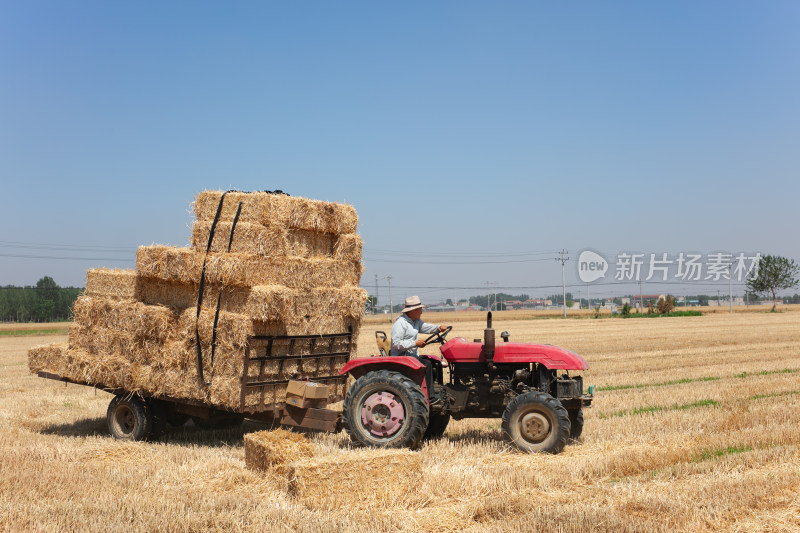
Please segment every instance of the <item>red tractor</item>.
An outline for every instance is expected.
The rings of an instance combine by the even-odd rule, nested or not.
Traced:
[[[442,436],[451,419],[501,417],[504,437],[523,451],[559,453],[570,439],[578,439],[583,429],[583,408],[591,406],[592,395],[583,393],[582,377],[558,372],[589,369],[587,362],[576,353],[556,346],[509,342],[508,332],[500,333],[504,342],[496,344],[490,311],[483,341],[470,342],[463,338],[445,339],[451,328],[426,338],[426,344],[440,343],[443,360],[433,356],[426,356],[433,362],[434,392],[429,391],[425,379],[425,365],[414,356],[386,356],[387,350],[382,347],[380,356],[350,360],[339,373],[352,375],[357,380],[349,389],[343,404],[343,424],[352,440],[361,445],[381,447],[418,447],[424,439]],[[385,333],[377,331],[378,345],[384,347],[387,341]],[[450,370],[445,384],[445,367]]]

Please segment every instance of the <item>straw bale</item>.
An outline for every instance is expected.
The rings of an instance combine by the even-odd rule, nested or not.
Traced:
[[[283,400],[276,398],[276,390],[281,389],[285,391],[286,385],[278,385],[265,385],[257,387],[253,387],[246,389],[245,402],[245,409],[253,409],[262,406],[270,406]],[[285,400],[285,392],[283,398]]]
[[[351,205],[259,192],[246,193],[238,192],[231,192],[226,195],[220,217],[221,221],[232,221],[241,201],[242,207],[239,222],[267,225],[276,225],[291,228],[338,234],[356,232],[358,218],[355,210]],[[195,216],[199,220],[214,220],[223,191],[202,191],[196,198],[194,205]]]
[[[314,454],[314,446],[305,435],[281,429],[270,431],[260,431],[244,435],[245,463],[249,468],[257,470],[268,470],[273,469],[277,472],[281,473],[285,472],[286,466],[292,462],[311,458]]]
[[[264,322],[275,321],[283,321],[290,322],[299,317],[329,315],[342,315],[357,318],[362,316],[367,296],[366,291],[357,287],[300,289],[291,289],[283,285],[258,285],[251,288],[228,286],[222,288],[221,305],[220,310],[245,315],[255,320]],[[179,311],[196,307],[199,287],[195,284],[168,282],[142,279],[139,290],[142,301],[149,303],[157,302]],[[204,287],[203,304],[206,308],[215,309],[220,295],[220,285],[209,284]],[[143,287],[148,287],[146,293]]]
[[[346,333],[351,328],[354,334],[358,331],[358,320],[351,317],[343,316],[312,316],[308,317],[300,317],[295,321],[287,325],[287,335],[320,335],[332,333]]]
[[[180,248],[157,245],[151,246],[140,246],[137,251],[136,260],[136,269],[139,276],[167,281],[174,281],[188,283],[199,283],[203,262],[203,254],[184,248]]]
[[[287,231],[287,255],[310,258],[313,257],[333,257],[335,245],[338,240],[338,236],[334,234],[298,229],[291,229]],[[359,257],[354,260],[362,259]]]
[[[171,282],[152,278],[148,278],[140,276],[137,283],[137,299],[143,303],[154,305],[163,305],[170,308],[174,311],[179,312],[190,307],[196,307],[198,294],[198,288],[196,284],[189,284],[177,282]],[[210,294],[219,291],[207,286],[204,297]]]
[[[185,338],[165,346],[161,362],[158,366],[164,369],[178,370],[197,369],[197,345],[193,333],[191,338]],[[236,362],[228,363],[225,358],[243,359],[244,354],[244,348],[240,348],[235,353],[232,347],[218,345],[214,350],[214,358],[212,363],[212,346],[210,342],[200,342],[204,372],[207,377],[212,376],[216,370],[222,371],[223,366],[230,370],[230,365],[240,365]],[[240,369],[237,374],[242,374]]]
[[[135,299],[136,295],[136,272],[132,270],[114,269],[99,268],[87,270],[87,277],[85,295],[121,299]]]
[[[161,360],[165,345],[164,340],[138,336],[128,331],[105,328],[100,326],[86,327],[74,323],[69,329],[69,349],[82,350],[90,354],[99,356],[108,355],[118,356],[128,361],[146,364],[158,364]]]
[[[155,395],[178,399],[184,399],[208,402],[208,389],[199,379],[196,368],[177,369],[146,367],[134,367],[130,374],[140,381],[136,382],[140,389]]]
[[[231,231],[233,224],[227,221],[218,223],[215,229],[210,251],[219,253],[223,252],[240,253],[264,256],[284,256],[289,255],[289,248],[288,231],[284,226],[272,225],[265,226],[258,224],[252,224],[244,222],[237,222],[233,232],[233,237],[231,241]],[[208,220],[198,220],[193,223],[191,245],[194,250],[205,253],[208,247],[208,242],[212,221]],[[327,236],[332,241],[334,237]],[[293,253],[290,255],[303,255]],[[231,246],[228,251],[229,242]]]
[[[201,343],[210,345],[215,339],[217,347],[243,347],[247,345],[248,337],[255,334],[253,322],[248,316],[224,311],[220,311],[217,321],[216,336],[214,340],[214,327],[215,309],[203,307],[198,318],[196,308],[190,308],[183,311],[180,316],[179,323],[180,337],[194,343],[196,336],[195,329],[199,335]]]
[[[122,388],[132,392],[141,391],[155,395],[168,396],[172,398],[208,401],[208,390],[198,379],[196,369],[164,369],[141,364],[132,363],[120,357],[114,356],[89,354],[85,350],[70,348],[65,342],[35,347],[28,351],[30,372],[47,371],[77,381],[90,384],[100,384],[113,388]]]
[[[253,224],[242,222],[237,222],[231,241],[232,222],[218,222],[209,252],[221,253],[228,252],[262,256],[314,258],[332,258],[342,261],[360,261],[362,257],[362,240],[360,236],[353,233],[337,235],[332,233],[298,229],[287,229],[282,226]],[[191,247],[196,251],[205,253],[208,247],[208,240],[212,222],[207,220],[197,220],[192,226]]]
[[[28,352],[28,366],[31,373],[36,373],[40,371],[45,371],[56,372],[59,366],[64,353],[67,349],[67,343],[53,343],[51,344],[33,346]]]
[[[422,459],[419,453],[407,450],[381,449],[350,450],[346,454],[299,460],[287,465],[288,493],[307,505],[315,509],[332,510],[344,507],[352,507],[354,503],[353,492],[347,487],[358,487],[358,504],[370,507],[389,508],[394,506],[398,495],[418,490],[422,482]]]
[[[367,295],[366,291],[357,287],[334,288],[328,287],[320,287],[307,290],[292,290],[280,285],[260,285],[252,288],[247,301],[247,308],[242,311],[259,320],[283,320],[287,322],[294,322],[304,317],[321,316],[336,316],[361,317],[363,313]]]
[[[339,261],[327,258],[315,258],[309,259],[293,257],[277,258],[232,253],[228,254],[210,253],[206,260],[205,282],[214,284],[246,286],[283,284],[291,288],[332,287],[346,287],[358,285],[363,269],[361,262],[347,261]],[[186,248],[178,248],[162,246],[143,246],[138,249],[136,263],[137,271],[140,276],[174,282],[199,284],[205,254]]]
[[[241,378],[236,378],[214,376],[208,389],[208,398],[211,404],[235,410],[241,409]]]
[[[129,372],[130,363],[121,357],[112,355],[99,355],[91,354],[83,350],[69,348],[66,343],[59,343],[32,348],[29,352],[29,366],[32,371],[46,371],[80,382],[90,384],[99,384],[114,388],[127,388],[129,377]]]
[[[108,329],[124,330],[139,338],[148,338],[157,339],[163,342],[168,339],[174,332],[177,320],[176,316],[169,308],[159,305],[148,305],[138,302],[120,300],[104,297],[82,296],[76,300],[74,307],[75,323],[87,327],[102,327]]]

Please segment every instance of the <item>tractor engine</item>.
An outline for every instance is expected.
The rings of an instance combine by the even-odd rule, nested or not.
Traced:
[[[491,314],[489,312],[482,346],[478,339],[471,343],[462,342],[460,348],[456,340],[448,347],[443,347],[443,354],[448,355],[450,380],[446,387],[450,400],[444,408],[456,419],[468,417],[488,417],[501,416],[507,406],[516,396],[533,391],[545,393],[561,401],[565,408],[580,408],[582,404],[583,385],[581,376],[570,377],[566,372],[558,376],[558,370],[549,368],[542,363],[530,361],[530,357],[522,356],[519,362],[509,362],[506,348],[516,348],[520,345],[508,344],[509,335],[506,331],[500,335],[504,342],[496,346]]]

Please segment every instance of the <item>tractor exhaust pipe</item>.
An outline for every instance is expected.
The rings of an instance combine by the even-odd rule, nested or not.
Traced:
[[[487,315],[487,327],[484,331],[484,345],[483,349],[485,354],[489,369],[494,370],[493,358],[495,353],[495,331],[492,327],[492,314],[490,310]]]

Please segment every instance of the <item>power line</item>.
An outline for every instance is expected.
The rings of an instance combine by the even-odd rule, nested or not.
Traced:
[[[390,255],[410,255],[423,256],[446,257],[493,257],[502,256],[517,257],[535,255],[551,255],[558,252],[557,250],[550,251],[508,252],[432,252],[410,251],[364,248],[365,253],[375,253],[381,255],[389,254]]]
[[[63,244],[53,244],[16,241],[0,241],[0,247],[12,248],[35,249],[58,250],[91,251],[126,252],[137,249],[137,246],[127,247],[121,246],[87,245]]]
[[[665,285],[676,285],[682,287],[695,287],[699,289],[708,288],[716,288],[727,284],[727,279],[718,283],[697,283],[690,281],[649,281],[648,284]],[[393,288],[398,289],[407,289],[458,290],[475,290],[486,291],[486,285],[464,286],[455,286],[451,285],[443,286],[401,286],[393,284]],[[515,289],[539,289],[562,288],[562,284],[556,285],[514,285],[496,286],[496,289],[506,290]],[[612,282],[594,282],[590,284],[593,286],[612,286],[625,285],[634,286],[638,282],[626,281],[614,281]],[[566,287],[573,288],[579,288],[583,284],[576,282],[566,283]],[[733,285],[745,286],[745,281],[737,282]],[[388,285],[378,285],[382,288]]]
[[[390,259],[363,258],[363,261],[389,263],[418,264],[431,264],[454,265],[485,264],[498,264],[519,263],[523,263],[543,261],[547,261],[551,258],[527,259],[494,261],[422,261]]]
[[[98,261],[125,262],[134,262],[134,259],[109,258],[91,257],[81,257],[59,256],[42,256],[34,255],[12,254],[8,254],[0,253],[0,257],[26,258],[31,259],[43,259],[66,260]]]

